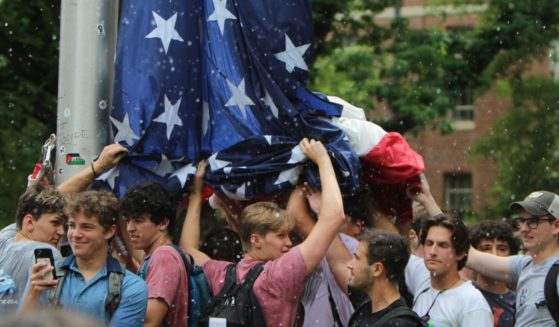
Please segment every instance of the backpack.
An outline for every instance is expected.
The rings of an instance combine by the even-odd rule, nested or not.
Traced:
[[[556,261],[551,267],[546,276],[544,286],[544,293],[547,307],[551,315],[555,321],[558,326],[559,324],[559,296],[556,285],[559,274],[559,261]]]
[[[169,245],[178,252],[181,257],[187,272],[188,286],[188,325],[194,327],[198,326],[200,321],[208,307],[212,302],[212,298],[206,278],[205,277],[202,267],[194,265],[194,259],[188,253],[189,261],[184,252],[179,247],[174,244]],[[147,270],[149,263],[149,259],[144,262],[144,263],[139,273],[142,279],[146,279]]]
[[[410,318],[416,321],[416,327],[425,327],[430,326],[420,318],[415,312],[410,309],[406,307],[400,306],[391,310],[381,317],[381,319],[377,321],[376,325],[383,326],[391,320],[395,318]]]
[[[125,269],[120,264],[117,260],[109,256],[107,259],[108,271],[109,269],[108,278],[108,292],[104,306],[105,306],[106,320],[109,321],[120,304],[121,296],[121,288],[125,273]],[[67,271],[67,268],[62,268],[59,273],[58,282],[55,288],[49,292],[49,306],[57,308],[61,308],[60,297]],[[62,267],[68,267],[70,262],[74,260],[74,256],[72,255],[63,262]]]
[[[416,327],[428,327],[429,325],[420,318],[416,313],[406,306],[398,306],[384,314],[379,320],[375,322],[373,326],[384,326],[390,321],[395,318],[410,318],[416,322]],[[371,300],[369,299],[360,304],[355,310],[355,313],[359,312],[366,306],[371,306]],[[351,326],[353,322],[353,315],[351,320],[350,318],[349,326]]]
[[[209,308],[205,317],[201,322],[201,326],[209,326],[210,318],[225,318],[227,327],[246,326],[256,326],[261,327],[266,325],[260,306],[252,290],[255,281],[262,271],[264,263],[260,263],[250,270],[246,278],[242,283],[237,283],[236,264],[228,265],[224,285],[211,307]]]

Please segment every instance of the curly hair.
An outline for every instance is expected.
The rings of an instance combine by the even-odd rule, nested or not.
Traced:
[[[134,219],[146,214],[154,224],[160,224],[167,218],[169,223],[168,230],[170,236],[174,230],[176,217],[176,199],[166,187],[160,183],[154,182],[135,186],[129,189],[122,200],[120,208],[123,216],[128,219]]]
[[[407,238],[395,233],[381,230],[371,230],[367,229],[360,238],[360,241],[367,243],[367,259],[369,266],[376,262],[381,262],[385,268],[387,278],[392,282],[398,282],[404,275],[405,268],[411,255],[409,244]]]
[[[71,195],[67,205],[64,210],[67,216],[71,217],[77,214],[82,214],[88,217],[96,217],[98,220],[100,225],[102,225],[105,231],[111,228],[112,225],[118,225],[118,219],[120,216],[119,205],[119,201],[114,194],[107,191],[91,190]]]
[[[464,257],[458,261],[458,270],[461,270],[465,265],[467,260],[467,256],[470,245],[467,228],[461,220],[443,214],[439,214],[431,219],[426,220],[423,227],[423,231],[420,236],[420,244],[425,245],[428,232],[431,228],[436,226],[445,228],[451,232],[451,242],[457,256],[464,254]]]
[[[65,196],[59,192],[56,188],[50,185],[43,185],[39,183],[29,187],[19,198],[16,214],[16,225],[18,230],[22,228],[23,220],[24,216],[30,213],[35,220],[39,219],[42,214],[49,213],[57,213],[62,216],[64,216],[64,211],[63,211],[66,200]]]
[[[482,221],[470,227],[469,232],[471,245],[475,248],[477,248],[482,240],[497,240],[505,242],[509,245],[511,255],[514,255],[518,253],[520,245],[518,239],[514,237],[512,227],[505,222],[487,221]]]

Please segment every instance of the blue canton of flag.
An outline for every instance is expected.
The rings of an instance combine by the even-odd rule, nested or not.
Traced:
[[[339,116],[341,108],[306,90],[313,37],[310,1],[213,0],[167,1],[141,3],[125,0],[122,12],[115,70],[114,106],[111,119],[116,140],[131,150],[127,159],[118,167],[101,177],[117,194],[122,195],[129,186],[155,179],[165,183],[173,190],[182,189],[195,171],[193,164],[205,154],[210,154],[207,181],[214,189],[238,200],[253,199],[290,188],[297,183],[301,172],[315,186],[319,185],[317,168],[307,163],[297,144],[304,137],[322,140],[333,159],[343,193],[353,193],[359,186],[359,161],[342,132],[328,121],[324,116]]]

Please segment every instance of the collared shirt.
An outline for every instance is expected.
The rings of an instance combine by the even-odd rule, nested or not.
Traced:
[[[74,256],[73,255],[64,260],[60,268],[67,270],[61,292],[60,297],[60,303],[65,310],[78,312],[103,322],[112,326],[143,326],[146,312],[148,292],[145,282],[138,276],[126,270],[121,288],[121,300],[119,305],[108,322],[105,310],[105,302],[108,292],[108,281],[109,271],[122,271],[123,269],[116,259],[109,256],[101,271],[87,282],[85,280],[78,267]],[[41,305],[45,306],[49,305],[48,292],[43,292],[41,299]]]

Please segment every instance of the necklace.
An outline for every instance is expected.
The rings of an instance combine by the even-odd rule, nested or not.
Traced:
[[[433,300],[426,313],[422,316],[421,315],[421,320],[426,323],[430,320],[430,314],[429,316],[430,311],[434,305],[439,296],[447,290],[452,288],[461,281],[460,277],[458,280],[449,287],[439,291]],[[424,289],[417,297],[413,304],[414,307],[418,298],[423,294],[428,291],[431,287],[427,287],[429,288]]]

